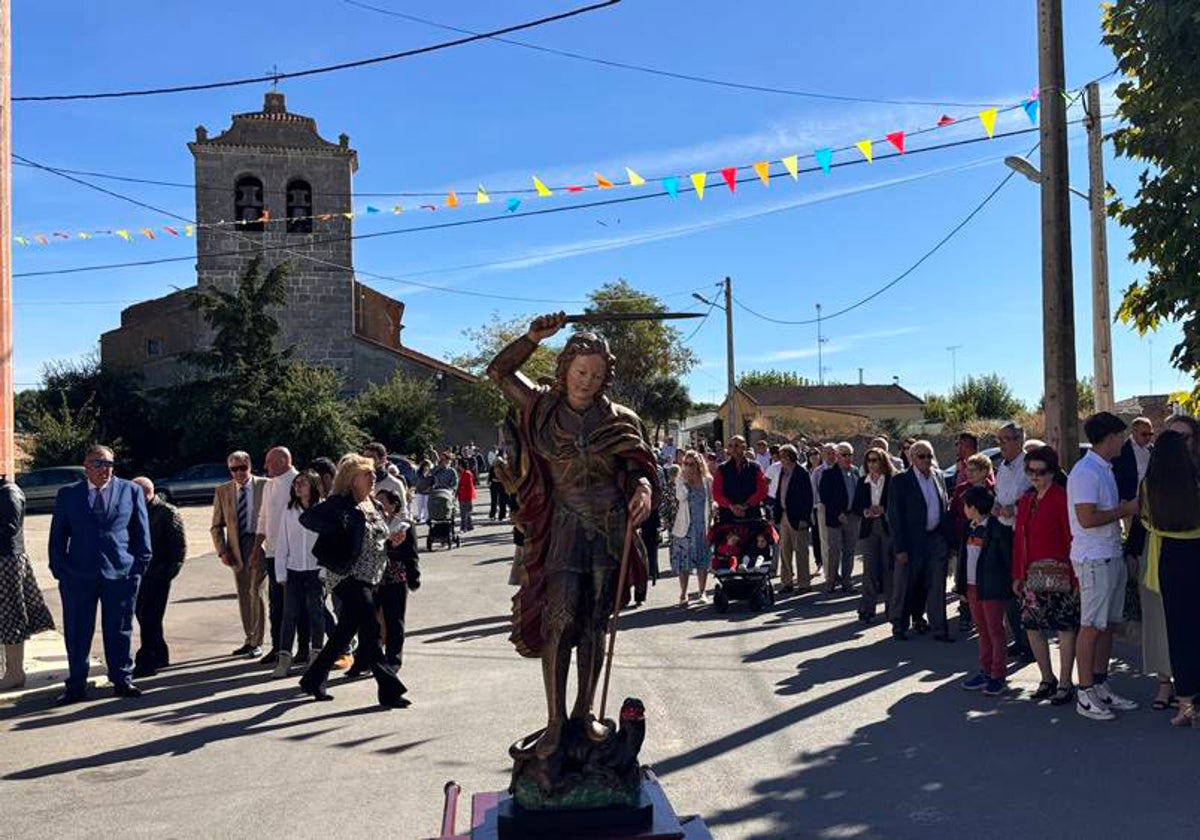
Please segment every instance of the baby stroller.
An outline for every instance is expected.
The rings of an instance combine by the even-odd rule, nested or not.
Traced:
[[[426,540],[426,551],[432,553],[435,540],[443,544],[447,549],[461,544],[460,539],[456,532],[457,506],[455,492],[450,489],[435,489],[430,492],[428,502],[428,530]]]
[[[772,524],[764,519],[744,519],[715,524],[711,529],[709,537],[713,550],[712,566],[716,580],[714,588],[714,606],[719,613],[726,613],[732,601],[748,601],[753,612],[759,612],[775,603],[775,597],[772,581],[778,536]]]

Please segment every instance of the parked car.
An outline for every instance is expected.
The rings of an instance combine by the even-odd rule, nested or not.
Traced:
[[[30,513],[53,511],[58,492],[61,488],[85,479],[87,475],[81,466],[63,466],[38,469],[17,475],[16,482],[26,497],[26,511]]]
[[[956,483],[957,463],[943,470],[944,479],[947,487],[952,489]],[[998,447],[991,447],[980,451],[991,459],[994,468],[998,466],[1002,459],[1001,452]],[[1081,442],[1080,447],[1079,458],[1084,457],[1091,448],[1091,444],[1087,442]]]
[[[217,486],[230,480],[231,476],[227,465],[223,463],[209,463],[192,466],[172,477],[155,481],[156,494],[175,504],[188,503],[212,503]]]

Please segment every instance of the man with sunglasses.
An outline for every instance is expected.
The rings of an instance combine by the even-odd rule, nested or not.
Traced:
[[[211,532],[215,549],[222,563],[233,570],[244,634],[243,644],[232,652],[233,656],[260,657],[267,612],[266,591],[266,569],[263,563],[251,564],[249,560],[256,545],[256,529],[267,479],[252,475],[249,453],[237,450],[226,458],[232,480],[217,487],[214,497]]]
[[[90,655],[99,603],[105,658],[114,693],[121,697],[139,697],[142,692],[132,681],[133,663],[131,652],[133,618],[138,586],[151,558],[147,509],[141,487],[113,475],[113,451],[104,445],[91,445],[84,460],[85,480],[60,489],[56,501],[49,536],[49,562],[52,575],[59,581],[69,672],[64,693],[55,699],[55,705],[65,705],[85,699]]]
[[[932,444],[920,439],[914,443],[908,453],[913,467],[894,478],[888,502],[887,517],[894,554],[892,602],[889,606],[889,617],[893,626],[893,639],[905,640],[912,606],[924,602],[936,641],[951,642],[946,615],[945,591],[948,563],[953,555],[947,490],[940,472],[934,468]]]

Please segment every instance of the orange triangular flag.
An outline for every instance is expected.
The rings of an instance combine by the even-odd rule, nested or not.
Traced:
[[[459,200],[455,192],[452,189],[447,196],[446,205],[448,207],[455,207],[459,206]]]
[[[873,149],[872,142],[868,139],[857,142],[855,145],[865,157],[868,163],[873,163]]]
[[[793,179],[794,180],[798,179],[798,155],[791,155],[781,159],[781,161]]]
[[[896,131],[886,135],[886,138],[902,155],[905,151],[904,145],[905,137],[905,133],[902,131]]]
[[[765,186],[769,186],[769,181],[770,177],[769,172],[769,162],[765,161],[760,161],[752,164],[754,170]]]
[[[600,174],[595,172],[595,177],[599,188],[611,188],[614,186],[612,182]]]
[[[698,172],[692,174],[690,177],[697,195],[698,199],[702,201],[706,184],[707,172]]]

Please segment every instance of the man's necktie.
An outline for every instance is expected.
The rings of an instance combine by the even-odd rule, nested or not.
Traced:
[[[237,507],[237,512],[239,527],[239,535],[243,535],[249,533],[247,494],[247,489],[244,487],[237,489],[238,496]]]
[[[97,489],[95,493],[92,509],[97,522],[103,522],[106,517],[106,507],[102,490]]]

